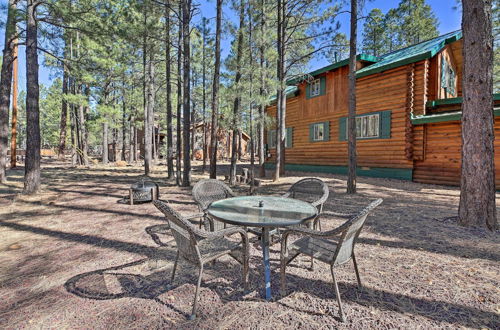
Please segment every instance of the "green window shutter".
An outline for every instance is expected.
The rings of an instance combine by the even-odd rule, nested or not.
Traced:
[[[339,140],[341,141],[345,141],[347,140],[346,135],[347,117],[341,117],[339,120]]]
[[[324,136],[323,141],[329,141],[330,139],[330,128],[329,130],[330,122],[328,121],[323,123],[324,129]]]
[[[310,124],[309,127],[309,142],[314,142],[313,138],[314,134],[314,124]]]
[[[267,130],[267,143],[269,149],[271,146],[271,130]]]
[[[384,111],[380,112],[380,138],[390,139],[391,135],[391,112],[390,110],[388,111]]]
[[[287,148],[291,148],[293,145],[293,128],[291,127],[287,127],[289,128],[286,128],[286,141],[285,147]]]
[[[306,86],[306,99],[309,99],[310,97],[310,86],[309,82]]]
[[[320,95],[325,95],[326,93],[326,77],[321,77],[320,80]]]

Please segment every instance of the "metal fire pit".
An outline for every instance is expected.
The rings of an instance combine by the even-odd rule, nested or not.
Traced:
[[[146,181],[142,180],[133,184],[129,190],[129,200],[130,206],[137,202],[150,202],[159,198],[159,185],[152,181]]]

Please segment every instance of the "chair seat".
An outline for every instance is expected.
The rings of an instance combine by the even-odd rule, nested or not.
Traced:
[[[219,238],[221,237],[213,239],[207,239],[203,240],[198,243],[198,247],[202,258],[204,262],[212,261],[237,249],[241,250],[241,242],[237,242],[229,240],[225,238]]]
[[[292,243],[289,247],[289,249],[297,253],[301,253],[312,257],[326,263],[332,263],[335,253],[337,246],[336,242],[324,239],[309,237],[303,237]]]

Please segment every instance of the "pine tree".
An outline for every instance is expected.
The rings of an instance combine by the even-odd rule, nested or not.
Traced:
[[[384,52],[385,44],[385,30],[383,24],[384,16],[380,9],[376,8],[371,10],[366,19],[363,29],[363,33],[362,52],[368,54],[375,56],[379,56]]]

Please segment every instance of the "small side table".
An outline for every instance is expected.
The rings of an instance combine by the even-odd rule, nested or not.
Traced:
[[[158,184],[152,181],[141,181],[132,185],[129,191],[129,204],[134,206],[134,202],[150,202],[158,199],[160,195],[159,188]]]

